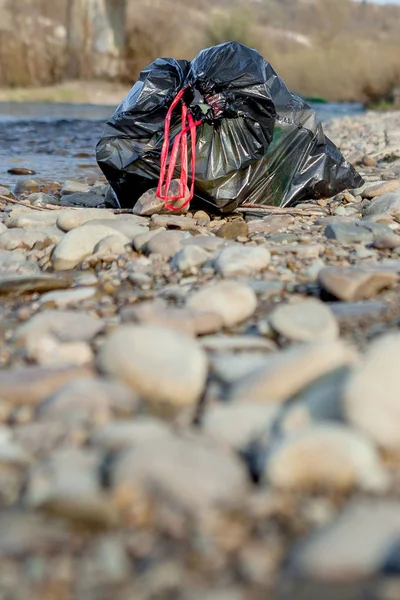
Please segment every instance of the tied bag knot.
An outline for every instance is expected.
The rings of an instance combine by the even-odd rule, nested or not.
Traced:
[[[164,133],[164,140],[161,155],[161,161],[160,174],[156,193],[157,197],[164,201],[165,208],[172,211],[180,210],[186,206],[189,205],[194,196],[196,156],[196,128],[202,124],[202,120],[194,121],[193,116],[183,100],[183,96],[186,90],[184,87],[178,93],[168,110],[165,120]],[[180,101],[181,103],[181,131],[176,135],[169,160],[169,164],[167,169],[170,141],[170,132],[172,113]],[[181,168],[179,183],[179,194],[175,196],[169,195],[169,191],[177,161],[179,152]],[[191,174],[192,172],[191,184],[188,197],[186,197],[186,192],[188,185],[188,142],[187,135],[190,131],[190,136],[192,149],[191,158]],[[169,204],[181,200],[186,200],[178,206]]]

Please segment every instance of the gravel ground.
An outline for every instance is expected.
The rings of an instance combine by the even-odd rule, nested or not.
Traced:
[[[263,598],[319,600],[397,600],[400,596],[400,304],[400,113],[371,114],[332,122],[325,130],[366,178],[363,188],[288,209],[272,209],[269,214],[237,212],[221,219],[201,211],[162,215],[154,193],[146,193],[132,214],[116,214],[104,208],[105,180],[44,183],[34,178],[21,180],[13,190],[1,187],[0,254],[0,599],[12,600],[257,600]]]

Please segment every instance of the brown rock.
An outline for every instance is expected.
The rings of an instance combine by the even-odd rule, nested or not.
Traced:
[[[16,168],[12,168],[7,171],[9,174],[20,175],[33,175],[37,173],[33,170],[27,168],[19,167],[14,167]]]
[[[367,299],[375,295],[385,288],[394,285],[398,279],[397,273],[384,270],[374,269],[369,270],[358,267],[327,267],[320,270],[318,276],[319,282],[323,289],[331,294],[340,300],[347,301],[353,301]]]
[[[370,187],[365,189],[362,193],[362,198],[374,198],[382,195],[388,193],[396,191],[400,188],[400,180],[390,180],[392,181],[387,181]]]
[[[226,222],[216,233],[217,236],[228,239],[236,239],[241,236],[247,237],[248,233],[248,227],[245,221],[241,219],[234,219],[236,220]]]

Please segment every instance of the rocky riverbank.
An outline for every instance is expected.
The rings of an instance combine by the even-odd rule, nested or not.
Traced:
[[[269,213],[238,212],[221,219],[199,210],[180,214],[160,214],[154,195],[148,193],[131,214],[116,214],[104,208],[107,189],[102,179],[44,183],[34,177],[20,182],[14,191],[1,187],[0,250],[0,596],[12,600],[74,599],[163,600],[354,599],[364,597],[380,600],[399,599],[400,539],[400,379],[398,361],[400,350],[400,113],[372,114],[334,122],[325,129],[366,178],[363,188],[288,209],[271,209]]]

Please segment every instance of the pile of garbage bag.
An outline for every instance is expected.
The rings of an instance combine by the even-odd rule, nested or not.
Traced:
[[[132,208],[140,196],[149,189],[157,187],[157,194],[171,210],[177,205],[174,201],[179,199],[194,203],[204,209],[222,213],[230,212],[240,205],[256,204],[285,207],[302,200],[332,196],[344,190],[360,187],[364,181],[325,134],[315,112],[303,99],[291,93],[272,67],[257,51],[237,42],[230,42],[203,50],[191,61],[160,57],[142,71],[138,80],[107,123],[96,150],[99,165],[110,184],[118,205],[123,208]],[[176,196],[169,196],[169,184],[174,179],[180,180],[180,193]]]

